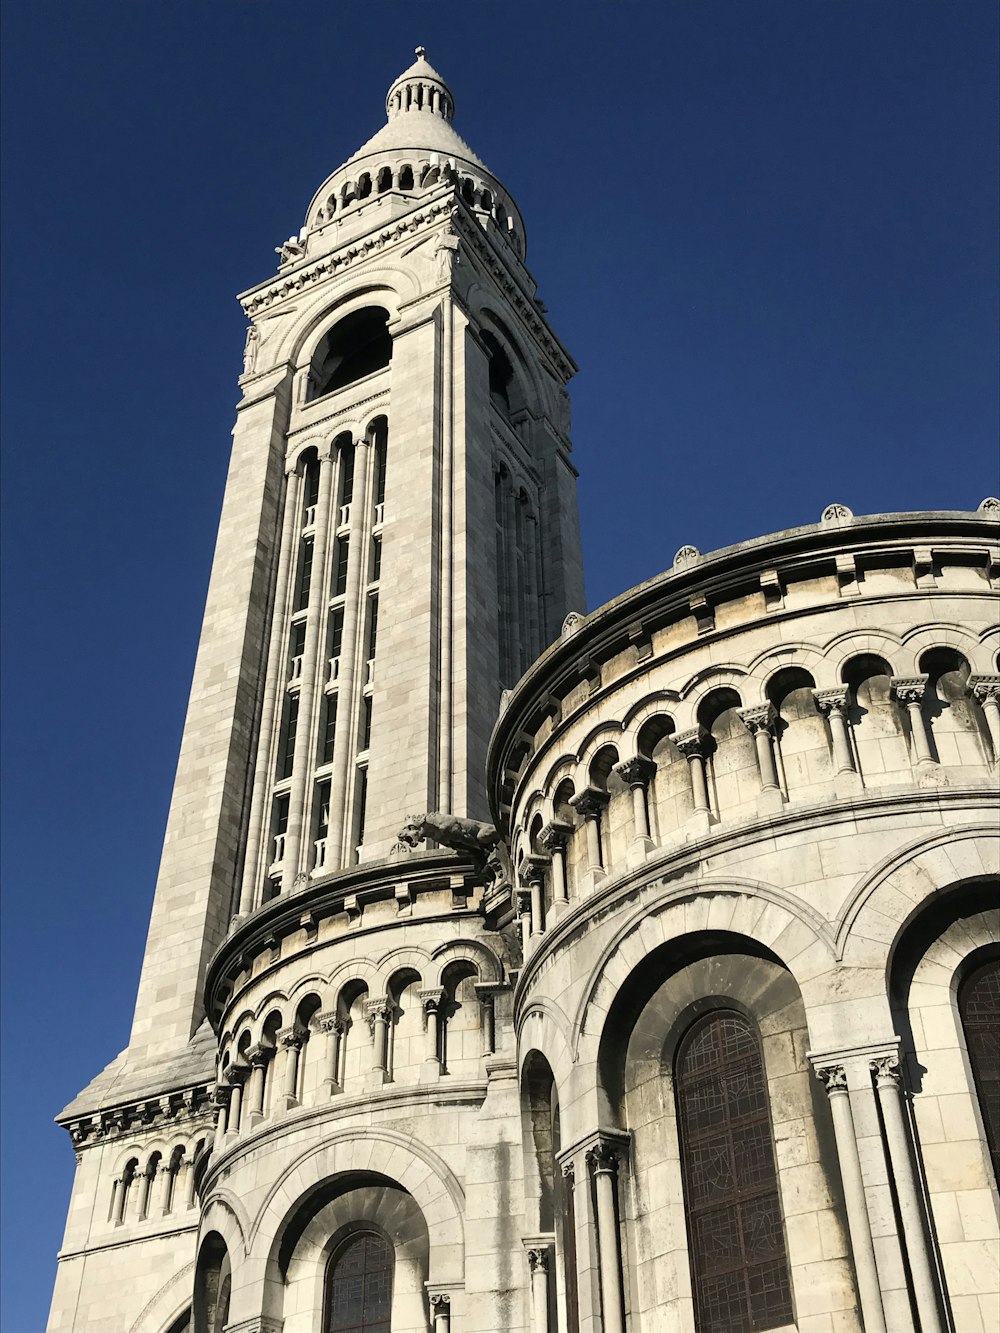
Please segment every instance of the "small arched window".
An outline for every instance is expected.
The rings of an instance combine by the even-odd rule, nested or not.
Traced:
[[[323,1333],[390,1333],[394,1258],[391,1245],[375,1231],[361,1231],[351,1235],[333,1251],[327,1267],[325,1291]]]
[[[971,971],[959,989],[958,1004],[990,1154],[996,1178],[1000,1183],[1000,959],[995,958]]]
[[[697,1021],[683,1038],[677,1053],[675,1086],[697,1333],[754,1333],[788,1324],[793,1320],[790,1283],[770,1124],[766,1079],[758,1036],[749,1021],[738,1013],[718,1010]]]

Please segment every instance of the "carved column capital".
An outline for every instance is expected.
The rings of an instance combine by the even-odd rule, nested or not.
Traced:
[[[275,1048],[269,1045],[259,1044],[246,1049],[245,1055],[251,1067],[264,1067],[274,1058]]]
[[[223,1108],[227,1107],[229,1103],[232,1091],[232,1087],[224,1083],[216,1083],[214,1088],[212,1097],[213,1103],[216,1107]]]
[[[706,740],[708,735],[704,727],[699,725],[693,728],[674,735],[672,739],[679,752],[687,758],[698,757],[704,757]]]
[[[617,1174],[620,1161],[620,1147],[608,1140],[602,1139],[586,1152],[586,1160],[595,1174],[603,1172]]]
[[[434,1292],[429,1294],[429,1301],[433,1311],[436,1313],[443,1310],[446,1311],[450,1308],[451,1298],[450,1294],[446,1292]]]
[[[968,684],[970,692],[981,704],[989,700],[1000,703],[1000,674],[974,674],[969,677]]]
[[[892,677],[890,681],[890,695],[904,705],[919,704],[925,695],[928,678],[927,673],[909,677]]]
[[[433,1011],[437,1011],[445,996],[445,992],[443,988],[429,988],[418,991],[418,994],[425,1012]]]
[[[570,1187],[575,1183],[575,1163],[572,1158],[568,1158],[560,1164],[561,1174]]]
[[[832,712],[844,713],[848,705],[848,689],[846,685],[831,688],[813,691],[813,696],[818,710],[824,715],[828,715]]]
[[[598,788],[588,787],[578,794],[571,798],[569,803],[583,819],[598,819],[610,799],[608,793]]]
[[[278,1043],[282,1048],[300,1050],[305,1043],[307,1034],[301,1029],[294,1026],[279,1030],[276,1035]]]
[[[341,1034],[345,1031],[345,1021],[333,1010],[316,1015],[314,1021],[318,1030],[326,1034],[333,1032]]]
[[[871,1060],[869,1064],[877,1086],[892,1086],[897,1088],[901,1087],[901,1072],[900,1061],[897,1054],[888,1054]]]
[[[556,819],[542,827],[538,835],[538,842],[551,854],[564,849],[573,831],[572,826]]]
[[[768,702],[761,705],[757,705],[740,709],[738,714],[752,736],[762,731],[773,737],[777,714],[772,703]]]
[[[616,765],[613,770],[628,787],[646,787],[656,772],[656,764],[641,755],[633,758],[622,761]]]
[[[247,1065],[239,1064],[234,1064],[227,1068],[225,1075],[226,1081],[231,1085],[235,1087],[242,1087],[249,1076],[250,1070]]]
[[[816,1066],[815,1073],[818,1078],[823,1084],[829,1096],[837,1093],[847,1093],[848,1089],[845,1068],[841,1065]]]
[[[549,1273],[550,1254],[548,1246],[532,1245],[525,1248],[530,1271],[533,1273],[537,1271]]]
[[[530,886],[544,883],[546,873],[550,864],[549,858],[531,854],[525,858],[519,869],[519,876],[523,884]]]
[[[395,1006],[391,999],[384,997],[365,1002],[364,1012],[369,1028],[373,1030],[376,1021],[388,1022],[392,1016]]]

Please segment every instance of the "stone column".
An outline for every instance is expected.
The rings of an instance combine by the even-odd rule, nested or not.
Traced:
[[[226,1070],[226,1079],[232,1088],[227,1121],[227,1137],[235,1138],[240,1133],[243,1092],[243,1087],[249,1073],[247,1066],[242,1064],[233,1064]]]
[[[531,928],[531,899],[530,890],[518,889],[515,896],[520,929],[522,952],[522,957],[526,960],[532,951]]]
[[[597,1239],[603,1321],[603,1333],[624,1333],[623,1292],[620,1243],[617,1215],[616,1198],[618,1163],[618,1152],[613,1144],[602,1140],[586,1154],[593,1175],[596,1199]]]
[[[294,1026],[280,1030],[277,1034],[278,1048],[283,1052],[280,1089],[278,1099],[278,1109],[287,1111],[298,1105],[297,1088],[298,1068],[300,1052],[305,1040],[305,1035],[301,1029]]]
[[[909,1142],[900,1099],[902,1092],[899,1061],[894,1053],[870,1061],[883,1121],[890,1169],[895,1182],[896,1194],[922,1333],[942,1333],[943,1327],[940,1316],[937,1292],[921,1212],[918,1189],[911,1158]]]
[[[224,1084],[217,1083],[214,1090],[213,1099],[217,1110],[214,1139],[214,1151],[217,1156],[223,1151],[227,1126],[227,1114],[231,1088]]]
[[[614,771],[630,789],[633,803],[633,826],[632,859],[641,860],[655,847],[651,836],[648,803],[648,786],[656,771],[656,764],[641,755],[615,765]]]
[[[608,793],[597,788],[589,787],[569,800],[570,804],[585,821],[587,844],[587,873],[595,879],[603,878],[606,873],[601,843],[600,828],[601,815],[609,800]]]
[[[740,717],[753,737],[755,744],[762,791],[767,792],[772,791],[780,793],[780,785],[778,779],[773,746],[776,717],[775,709],[771,703],[750,707],[739,710]]]
[[[825,1086],[829,1099],[842,1181],[859,1298],[865,1333],[886,1333],[886,1328],[860,1160],[845,1071],[841,1064],[816,1067],[816,1075]]]
[[[544,876],[549,863],[546,858],[529,854],[521,868],[521,875],[530,895],[530,935],[536,939],[543,934],[545,926],[544,903]]]
[[[427,1041],[424,1065],[421,1071],[421,1081],[436,1079],[442,1071],[441,1045],[442,1008],[445,998],[445,991],[440,988],[431,988],[419,991],[419,995],[423,1008]]]
[[[259,879],[261,842],[265,825],[266,803],[271,781],[271,751],[277,701],[285,686],[283,664],[287,646],[285,625],[293,566],[292,556],[294,539],[301,524],[301,479],[293,469],[286,473],[286,490],[267,657],[265,684],[261,709],[248,830],[238,911],[242,917],[253,909]]]
[[[433,1333],[450,1333],[451,1324],[450,1319],[450,1296],[446,1293],[432,1293],[429,1297],[433,1321]]]
[[[165,1162],[161,1160],[159,1172],[160,1184],[155,1205],[155,1211],[159,1216],[168,1215],[173,1209],[174,1197],[181,1165],[179,1157],[173,1155]]]
[[[526,1243],[526,1251],[530,1275],[531,1301],[531,1325],[532,1333],[549,1333],[549,1295],[550,1247],[546,1244],[535,1242]]]
[[[312,804],[312,772],[314,759],[316,682],[323,646],[323,611],[327,602],[326,582],[334,468],[332,457],[320,456],[319,494],[313,540],[313,558],[308,597],[305,638],[298,692],[299,702],[288,807],[288,823],[285,839],[281,888],[284,893],[291,892],[302,866],[302,859],[303,834],[308,825]]]
[[[246,1055],[250,1068],[249,1084],[245,1100],[247,1128],[252,1129],[264,1119],[264,1102],[267,1065],[274,1056],[274,1048],[267,1045],[259,1044],[248,1049]]]
[[[912,677],[893,677],[890,682],[891,696],[905,706],[908,714],[914,754],[919,765],[928,765],[935,763],[931,750],[924,716],[922,711],[921,702],[925,694],[928,678],[926,674]]]
[[[484,1056],[494,1055],[496,1042],[495,1031],[495,998],[498,987],[490,983],[475,983],[474,988],[480,1002],[480,1019],[483,1047],[482,1052]]]
[[[185,1198],[184,1206],[187,1209],[194,1207],[196,1200],[196,1186],[195,1163],[193,1158],[188,1158],[182,1164],[184,1170],[186,1175]]]
[[[341,1042],[345,1029],[344,1021],[333,1011],[318,1014],[316,1018],[317,1029],[326,1035],[326,1044],[324,1066],[324,1074],[321,1082],[322,1096],[329,1097],[342,1090],[339,1078],[339,1073]]]
[[[978,674],[970,676],[968,684],[973,697],[980,703],[991,739],[994,765],[1000,762],[1000,674]]]
[[[817,708],[827,719],[831,734],[833,767],[835,774],[856,773],[853,752],[850,739],[847,713],[848,703],[848,690],[845,685],[834,688],[814,691],[813,695]]]
[[[394,1007],[391,1000],[383,998],[366,1002],[365,1014],[372,1037],[372,1058],[371,1081],[377,1085],[389,1082],[388,1061],[388,1025]]]
[[[572,826],[561,821],[553,821],[543,827],[539,834],[538,840],[550,855],[550,871],[552,879],[552,888],[553,906],[557,911],[568,905],[568,893],[566,871],[566,848],[568,839],[572,832]]]
[[[151,1157],[142,1173],[142,1190],[139,1204],[138,1217],[140,1221],[145,1219],[148,1215],[153,1186],[159,1163]]]
[[[130,1162],[124,1169],[121,1176],[116,1184],[116,1193],[113,1203],[115,1225],[121,1225],[125,1222],[128,1199],[136,1174],[136,1170],[134,1164]]]
[[[705,768],[705,743],[707,734],[702,726],[697,727],[676,735],[672,738],[677,749],[688,760],[694,808],[695,814],[710,818],[710,808]]]

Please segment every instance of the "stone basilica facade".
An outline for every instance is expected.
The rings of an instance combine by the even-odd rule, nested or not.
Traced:
[[[997,1154],[1000,1143],[998,840],[1000,509],[858,517],[834,503],[817,523],[705,555],[683,546],[667,571],[585,616],[566,385],[574,370],[525,269],[525,229],[514,199],[454,130],[452,93],[421,52],[388,92],[386,125],[321,186],[272,276],[240,297],[249,323],[230,474],[129,1046],[62,1113],[78,1162],[49,1327],[52,1333],[815,1333],[987,1333],[999,1324]]]

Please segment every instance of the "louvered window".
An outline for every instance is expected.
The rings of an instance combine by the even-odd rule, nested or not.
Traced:
[[[676,1062],[676,1093],[697,1333],[756,1333],[792,1322],[793,1316],[789,1276],[769,1114],[767,1088],[759,1040],[749,1021],[737,1013],[719,1010],[698,1021],[683,1038]]]

